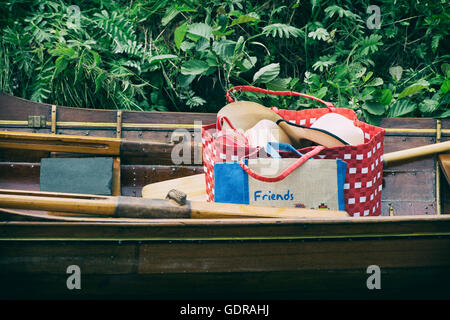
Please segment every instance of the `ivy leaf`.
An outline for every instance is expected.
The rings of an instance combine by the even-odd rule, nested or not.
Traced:
[[[423,113],[431,113],[435,111],[438,107],[439,105],[438,101],[430,99],[424,99],[419,105],[419,110]]]
[[[367,111],[373,115],[383,115],[385,112],[385,106],[382,104],[378,102],[374,101],[365,101],[363,105],[362,106],[363,109]]]
[[[403,99],[395,102],[391,107],[389,111],[389,117],[400,117],[408,114],[416,110],[417,106],[417,104],[408,99]]]
[[[201,74],[205,72],[209,69],[209,64],[201,60],[193,59],[185,62],[181,67],[181,73],[184,75],[197,75]]]
[[[280,67],[279,63],[273,63],[263,67],[255,73],[253,78],[253,82],[258,83],[267,83],[271,81],[277,77],[280,72]]]
[[[406,88],[399,94],[398,99],[401,99],[405,97],[410,96],[428,87],[429,87],[429,83],[425,80],[421,79],[416,83]]]

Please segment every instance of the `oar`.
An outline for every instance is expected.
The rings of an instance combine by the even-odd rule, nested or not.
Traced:
[[[127,155],[145,154],[158,149],[164,150],[173,145],[151,141],[101,137],[91,137],[71,135],[34,133],[22,132],[0,131],[0,148],[31,150],[39,150],[53,152],[63,152],[106,155],[114,156]]]
[[[389,166],[394,163],[406,160],[420,157],[443,152],[450,151],[450,141],[444,142],[422,146],[398,151],[389,153],[383,155],[383,162],[384,166]]]
[[[298,208],[279,208],[232,204],[210,203],[202,201],[187,201],[183,204],[176,203],[174,196],[167,199],[148,199],[132,197],[117,197],[63,194],[34,192],[28,195],[26,191],[14,190],[0,190],[0,208],[65,212],[106,217],[152,219],[165,219],[180,218],[203,219],[232,218],[338,218],[350,217],[345,211],[317,210]]]
[[[439,162],[448,183],[450,186],[450,154],[443,154],[439,155]]]
[[[142,194],[144,198],[154,199],[163,198],[169,190],[176,189],[185,192],[189,200],[206,199],[206,192],[205,177],[203,173],[191,176],[168,180],[161,182],[146,185],[143,189]],[[398,162],[419,157],[441,152],[450,151],[450,141],[434,144],[388,153],[383,155],[384,166],[388,167]]]

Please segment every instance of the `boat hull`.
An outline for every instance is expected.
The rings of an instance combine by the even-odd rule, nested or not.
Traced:
[[[450,263],[450,217],[418,217],[412,218],[394,218],[339,221],[310,221],[291,220],[275,221],[268,219],[217,221],[192,220],[174,221],[163,220],[139,224],[118,223],[4,222],[0,227],[0,277],[2,281],[0,296],[5,299],[14,298],[84,298],[221,299],[289,299],[384,298],[395,299],[418,298],[448,298]],[[81,289],[68,290],[67,281],[71,275],[67,268],[73,265],[80,267]],[[367,284],[372,274],[368,266],[380,267],[380,289],[369,289]]]

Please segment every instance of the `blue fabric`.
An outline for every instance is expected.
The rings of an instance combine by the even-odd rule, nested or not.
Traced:
[[[222,203],[249,204],[249,198],[248,175],[237,162],[225,163],[216,163],[214,166],[214,201]],[[245,164],[248,164],[248,160],[245,158]]]
[[[347,164],[346,162],[340,159],[336,159],[337,167],[337,178],[338,194],[339,210],[345,211],[345,207],[344,186],[346,176],[346,172]]]
[[[268,142],[266,148],[266,153],[268,154],[273,158],[281,158],[281,157],[277,151],[287,151],[297,153],[300,157],[304,155],[302,154],[291,145],[287,143],[272,142]]]
[[[249,204],[249,194],[248,175],[237,162],[227,162],[223,163],[216,163],[214,166],[214,175],[215,179],[214,184],[214,201],[221,203]],[[340,159],[336,159],[337,167],[337,178],[338,194],[339,210],[345,210],[344,186],[346,175],[347,163]],[[265,151],[269,154],[276,148],[281,151],[296,151],[293,147],[288,144],[276,144],[268,143],[269,148]],[[248,166],[248,159],[245,159],[245,162]],[[275,150],[274,155],[278,154]],[[269,144],[273,144],[270,147]]]

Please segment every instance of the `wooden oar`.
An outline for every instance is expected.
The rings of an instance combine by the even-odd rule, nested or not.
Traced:
[[[143,188],[142,195],[145,198],[154,199],[163,198],[169,190],[176,189],[185,192],[189,200],[202,200],[206,198],[206,191],[205,178],[204,174],[198,174],[196,175],[174,179],[147,185]],[[388,153],[383,155],[384,166],[387,167],[391,166],[397,162],[428,155],[441,152],[450,151],[450,141],[441,143],[429,145]]]
[[[181,205],[172,200],[152,199],[129,197],[116,197],[62,194],[58,194],[34,192],[27,196],[26,191],[14,190],[0,190],[0,208],[65,212],[106,217],[129,218],[158,219],[184,218],[199,219],[236,218],[337,218],[350,217],[345,211],[317,210],[294,208],[279,208],[232,204],[210,203],[202,201],[188,201]]]
[[[439,162],[448,183],[450,186],[450,154],[443,154],[439,155]]]
[[[91,137],[71,135],[30,133],[24,132],[0,131],[0,148],[31,150],[39,150],[53,152],[65,152],[116,156],[123,155],[129,155],[144,154],[148,153],[156,148],[163,148],[165,149],[171,145],[164,143],[141,140],[132,140],[116,138],[98,137]]]
[[[444,142],[422,146],[398,151],[389,153],[383,155],[383,165],[387,167],[397,162],[411,159],[429,155],[443,152],[450,151],[450,141]]]

